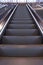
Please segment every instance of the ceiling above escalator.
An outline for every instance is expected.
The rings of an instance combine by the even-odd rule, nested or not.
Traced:
[[[19,2],[17,3],[21,2],[20,3],[24,2],[22,3],[31,2],[43,2],[43,0],[0,0],[0,2],[15,2],[13,3]]]
[[[36,0],[0,0],[0,2],[24,2],[22,3],[27,2],[36,2]]]

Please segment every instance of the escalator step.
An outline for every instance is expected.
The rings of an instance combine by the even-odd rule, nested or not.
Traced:
[[[32,19],[32,17],[30,16],[26,17],[22,15],[16,17],[15,16],[12,18],[13,20],[18,19]],[[20,16],[21,16],[21,17],[20,18]]]
[[[7,29],[6,31],[6,35],[11,36],[32,36],[30,35],[34,36],[35,35],[39,35],[38,30],[36,29]]]
[[[13,21],[13,20],[9,23],[18,24],[33,24],[35,22],[31,20],[25,21]]]
[[[42,42],[41,36],[3,36],[2,43],[7,44],[11,44],[20,45],[24,45],[31,44],[29,45],[34,44],[41,44]]]
[[[31,18],[13,18],[10,20],[17,21],[29,21],[34,19]]]
[[[26,57],[43,57],[43,46],[41,45],[4,45],[0,46],[0,56],[13,57],[23,57],[21,56]]]
[[[31,29],[35,28],[35,25],[33,24],[10,24],[9,23],[8,28],[13,29]]]

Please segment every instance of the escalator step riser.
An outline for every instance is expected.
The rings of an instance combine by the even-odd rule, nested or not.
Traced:
[[[36,29],[7,29],[6,31],[6,35],[11,36],[32,36],[39,35],[38,30]]]
[[[13,20],[13,18],[10,20],[15,21],[33,21],[33,19],[31,18],[14,18]]]
[[[9,57],[9,56],[12,57],[16,56],[15,57],[19,56],[20,58],[20,56],[27,57],[25,56],[30,57],[43,57],[43,46],[32,46],[34,47],[30,46],[31,47],[25,46],[24,47],[22,46],[15,47],[17,46],[14,47],[10,46],[2,46],[0,49],[0,56],[4,56]]]
[[[2,42],[5,44],[11,44],[20,45],[24,45],[31,44],[29,45],[34,44],[41,44],[42,43],[41,36],[3,36],[3,38]]]
[[[18,24],[33,24],[35,22],[31,21],[12,21],[9,23]]]
[[[34,27],[34,30],[36,26],[33,24],[28,25],[30,24],[10,24],[9,23],[8,28],[15,29],[33,29]]]

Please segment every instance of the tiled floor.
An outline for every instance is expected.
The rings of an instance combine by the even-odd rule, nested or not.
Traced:
[[[0,57],[0,65],[43,65],[43,58],[41,57],[31,57],[33,58],[29,57]]]

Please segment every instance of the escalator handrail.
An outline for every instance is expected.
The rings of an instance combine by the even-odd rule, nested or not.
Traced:
[[[4,17],[5,15],[8,12],[9,9],[12,9],[9,7],[7,6],[2,7],[0,10],[4,8],[5,9],[6,8],[6,10],[0,13],[0,16],[1,18],[0,18],[1,21],[2,17]],[[1,17],[1,16],[3,16]]]
[[[6,22],[3,27],[1,31],[0,32],[0,41],[2,36],[3,36],[3,32],[4,32],[6,28],[8,23],[9,23],[9,21],[11,18],[16,9],[18,5],[19,4],[17,4],[11,13],[6,21]]]
[[[0,19],[1,21],[2,19],[11,8],[8,8],[7,10],[0,14],[0,16],[2,16]]]
[[[12,11],[14,7],[12,8],[7,9],[7,11],[5,11],[4,16],[0,21],[1,24],[1,21],[5,19],[8,14]]]
[[[32,12],[35,16],[36,17],[38,22],[40,22],[41,21],[42,23],[42,19],[40,17],[32,7],[28,4],[28,5]]]
[[[7,13],[5,15],[0,21],[1,24],[2,22],[10,12],[11,10],[10,8]]]
[[[4,8],[5,10],[5,7],[8,7],[6,6],[1,8],[0,9],[0,10]],[[2,12],[0,15],[2,15],[4,13]],[[4,11],[4,12],[5,12],[6,11]]]
[[[40,31],[42,36],[43,36],[43,32],[37,20],[34,15],[26,3],[26,6],[30,13],[35,22],[38,27],[38,28]]]

